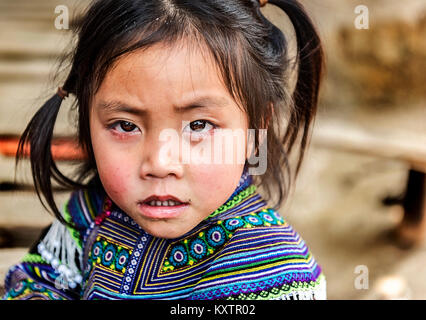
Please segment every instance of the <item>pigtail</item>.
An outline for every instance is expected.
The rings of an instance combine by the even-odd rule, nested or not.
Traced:
[[[287,14],[293,25],[295,30],[297,43],[297,51],[296,64],[298,69],[297,76],[297,80],[293,94],[293,105],[294,111],[290,114],[289,125],[282,141],[284,145],[288,146],[287,153],[290,153],[293,145],[299,134],[299,127],[303,127],[303,134],[301,140],[299,159],[296,169],[295,176],[298,173],[303,159],[304,152],[308,143],[309,129],[315,118],[317,109],[319,90],[324,64],[324,57],[320,38],[311,20],[303,7],[298,1],[286,0],[269,0],[268,2],[281,8]]]
[[[32,174],[35,190],[43,206],[46,210],[51,211],[62,223],[66,223],[55,202],[52,189],[52,179],[57,182],[62,186],[71,188],[80,186],[81,185],[69,179],[60,172],[55,163],[52,155],[51,148],[54,126],[63,100],[68,94],[65,89],[60,88],[56,94],[46,101],[33,117],[27,126],[20,138],[16,155],[15,163],[16,167],[21,160],[29,153]],[[47,205],[42,200],[43,195]]]

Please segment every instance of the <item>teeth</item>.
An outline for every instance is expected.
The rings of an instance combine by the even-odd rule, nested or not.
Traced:
[[[181,203],[172,200],[164,201],[153,200],[148,203],[151,206],[175,206],[180,204]]]

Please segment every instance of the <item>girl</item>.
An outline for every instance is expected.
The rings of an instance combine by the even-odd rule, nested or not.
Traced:
[[[262,15],[260,9],[267,1],[249,0],[98,0],[91,5],[78,27],[78,43],[72,57],[72,64],[64,85],[34,116],[22,136],[16,162],[23,157],[25,144],[29,143],[33,178],[38,196],[44,205],[43,198],[57,219],[43,234],[21,263],[10,269],[5,282],[7,299],[325,299],[325,279],[321,269],[301,238],[277,212],[299,170],[316,109],[323,59],[320,40],[302,6],[294,0],[273,0],[269,2],[285,11],[294,25],[298,46],[297,63],[293,65],[287,57],[287,43],[283,33]],[[64,176],[57,168],[51,154],[52,132],[61,103],[70,93],[77,98],[79,143],[87,156],[75,179]],[[235,139],[235,132],[243,132],[243,138],[226,146],[214,144],[215,154],[224,149],[232,162],[205,161],[213,142],[217,144],[222,130]],[[57,209],[52,192],[51,179],[73,191],[61,210]],[[300,147],[295,170],[291,169],[289,157],[297,143]],[[289,71],[297,67],[297,80],[294,91],[290,94]],[[258,192],[259,185],[264,188],[265,197]]]

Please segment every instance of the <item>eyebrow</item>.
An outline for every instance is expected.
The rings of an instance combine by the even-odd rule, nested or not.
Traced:
[[[211,97],[207,96],[205,97],[201,97],[189,103],[182,106],[174,106],[175,112],[180,113],[185,113],[195,109],[208,108],[224,107],[230,104],[229,103],[228,100],[223,97]],[[148,110],[135,107],[129,105],[123,102],[119,101],[102,101],[97,105],[101,110],[108,113],[121,112],[132,114],[141,117],[146,116],[149,112]]]

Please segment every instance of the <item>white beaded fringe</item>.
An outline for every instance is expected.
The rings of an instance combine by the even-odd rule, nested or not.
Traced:
[[[80,267],[82,264],[82,251],[75,242],[66,226],[62,224],[58,219],[52,225],[43,240],[38,244],[38,251],[44,260],[50,264],[59,275],[54,284],[60,289],[66,289],[70,288],[72,289],[82,282],[82,278],[79,266],[76,265],[76,253],[79,257]]]

